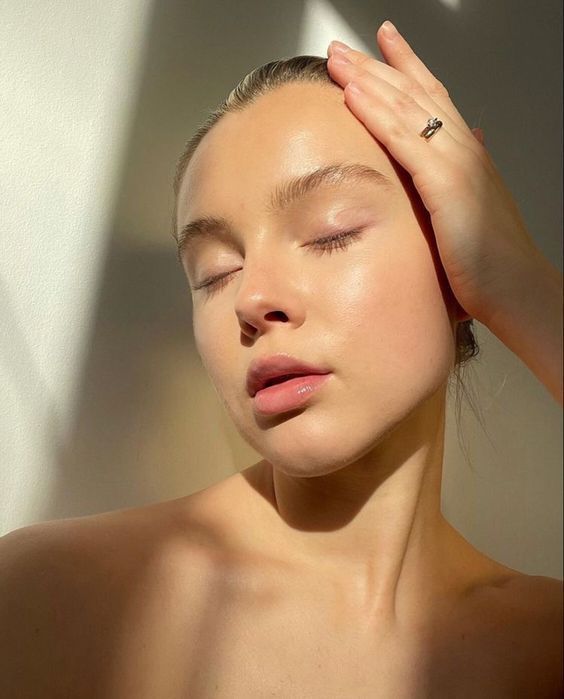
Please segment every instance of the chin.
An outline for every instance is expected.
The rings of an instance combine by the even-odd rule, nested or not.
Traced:
[[[401,384],[395,376],[376,385],[365,386],[341,393],[337,402],[331,399],[274,416],[260,418],[237,400],[224,400],[224,405],[241,438],[277,470],[289,476],[302,477],[323,476],[347,467],[374,451],[385,448],[387,440],[394,440],[393,433],[404,428],[411,434],[420,422],[424,430],[429,429],[428,416],[434,424],[436,405],[432,405],[434,396],[438,396],[437,388],[442,387],[443,372],[441,368],[423,377],[419,371],[405,376]],[[401,453],[408,443],[413,447],[414,441],[398,434],[397,440]],[[426,408],[430,409],[432,416],[427,414]]]
[[[342,416],[347,412],[342,410],[336,417],[324,419],[317,414],[314,420],[308,420],[306,411],[301,410],[299,415],[280,417],[266,430],[259,430],[246,424],[235,423],[242,438],[278,471],[288,476],[299,477],[311,477],[327,475],[353,464],[379,445],[398,426],[399,420],[387,420],[383,423],[376,418],[370,419],[364,412],[364,419],[344,420]]]

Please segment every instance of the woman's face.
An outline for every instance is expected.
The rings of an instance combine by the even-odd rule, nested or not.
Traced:
[[[199,217],[227,218],[232,234],[193,236],[182,251],[182,262],[191,287],[229,272],[216,286],[193,290],[193,325],[197,350],[216,390],[242,437],[272,464],[289,475],[321,475],[350,464],[376,446],[430,396],[443,386],[454,363],[454,337],[457,308],[443,273],[425,212],[407,175],[346,107],[340,87],[293,83],[266,94],[239,113],[226,114],[203,139],[188,166],[179,194],[177,230]],[[267,417],[257,414],[246,388],[247,369],[252,360],[281,352],[330,369],[332,375],[300,411]],[[296,198],[282,206],[270,206],[272,193],[286,181],[333,164],[360,164],[384,173],[388,183],[369,177],[323,184],[305,193],[294,188]],[[360,233],[346,240],[347,247],[322,252],[312,241],[354,229]]]

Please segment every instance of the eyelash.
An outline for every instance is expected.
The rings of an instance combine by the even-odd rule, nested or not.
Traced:
[[[319,256],[326,254],[331,254],[337,249],[342,250],[346,249],[356,240],[360,237],[361,231],[357,229],[349,231],[345,231],[328,237],[315,240],[310,243],[308,247],[312,247],[315,254]],[[193,289],[196,290],[204,290],[208,296],[216,293],[226,285],[232,272],[230,272],[224,275],[211,278]]]

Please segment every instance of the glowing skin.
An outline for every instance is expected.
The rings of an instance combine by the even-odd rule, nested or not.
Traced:
[[[227,217],[235,227],[237,240],[232,246],[216,240],[199,241],[182,260],[191,287],[211,276],[233,272],[222,287],[208,297],[205,290],[193,291],[193,321],[196,346],[209,376],[241,435],[265,458],[252,469],[270,507],[241,479],[249,503],[254,502],[254,529],[247,534],[268,551],[342,585],[352,606],[367,616],[389,614],[411,619],[428,608],[432,600],[464,586],[462,560],[477,566],[484,559],[444,519],[439,511],[446,383],[455,358],[455,323],[467,318],[446,286],[427,220],[404,174],[344,104],[341,90],[330,86],[292,83],[263,96],[243,111],[225,116],[202,141],[188,167],[179,195],[178,228],[203,215]],[[328,365],[334,374],[310,404],[296,413],[258,420],[244,385],[250,360],[284,351],[311,363]],[[384,173],[393,183],[392,188],[370,183],[326,187],[310,194],[281,213],[271,214],[264,205],[275,186],[287,178],[336,162],[368,164]],[[306,244],[330,234],[359,228],[363,232],[344,249],[318,255]]]

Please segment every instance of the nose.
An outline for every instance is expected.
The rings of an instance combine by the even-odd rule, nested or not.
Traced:
[[[303,297],[299,287],[299,277],[287,266],[271,261],[252,267],[248,264],[241,272],[241,276],[235,300],[235,310],[242,332],[253,340],[284,322],[298,328],[303,323],[305,316]]]

